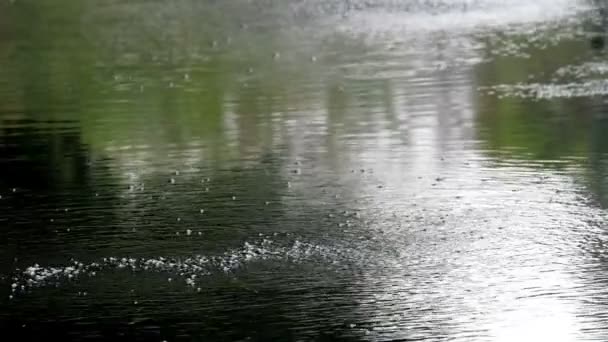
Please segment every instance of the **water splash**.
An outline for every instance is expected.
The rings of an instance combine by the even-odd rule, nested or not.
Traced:
[[[331,260],[336,263],[337,252],[327,247],[304,242],[297,240],[287,246],[281,246],[268,239],[263,239],[256,243],[246,242],[239,248],[228,251],[223,254],[211,256],[201,254],[190,257],[182,258],[157,257],[151,258],[105,257],[96,262],[86,263],[74,260],[69,265],[43,266],[36,264],[28,267],[24,270],[17,270],[11,285],[12,294],[24,293],[33,288],[56,284],[60,284],[65,281],[85,277],[93,277],[103,272],[114,270],[129,270],[135,272],[163,272],[172,275],[171,281],[177,278],[182,278],[188,286],[194,287],[202,277],[220,272],[231,273],[243,268],[246,264],[266,260],[279,260],[291,263],[299,263],[314,259]]]
[[[581,82],[573,82],[558,84],[526,83],[508,84],[502,84],[478,89],[488,95],[497,95],[501,97],[530,98],[540,99],[544,100],[558,98],[564,98],[587,97],[603,95],[608,94],[608,80],[589,80]]]

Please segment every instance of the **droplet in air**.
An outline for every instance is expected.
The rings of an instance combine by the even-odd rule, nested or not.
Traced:
[[[179,218],[178,216],[177,221],[180,222],[181,220],[180,216]]]
[[[311,59],[312,62],[316,62],[317,61],[317,57],[316,56],[312,56]]]
[[[170,181],[168,181],[172,184],[176,184],[174,183],[176,182],[174,178],[170,178]]]
[[[205,210],[204,209],[200,209],[200,214],[204,214]]]
[[[273,57],[275,60],[280,58],[280,53],[278,52],[274,52]]]
[[[236,200],[236,196],[232,196],[232,200]]]
[[[138,304],[138,301],[134,301],[133,304],[136,305]]]
[[[202,234],[202,232],[199,231],[198,234],[200,237]]]
[[[168,278],[168,280],[167,278],[168,282],[172,282],[172,278]]]
[[[18,190],[15,188],[13,188],[12,191],[14,193]]]
[[[187,229],[186,231],[186,235],[190,236],[192,234],[192,230],[191,229]]]
[[[265,205],[268,205],[272,202],[268,201],[267,201],[266,200]]]
[[[186,73],[184,74],[184,78],[186,81],[190,80],[190,77],[188,73]]]
[[[176,177],[177,176],[180,174],[179,170],[176,170],[175,173]]]

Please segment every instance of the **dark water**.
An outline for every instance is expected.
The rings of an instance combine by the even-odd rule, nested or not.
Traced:
[[[0,2],[0,329],[7,340],[124,341],[388,341],[608,341],[608,234],[606,226],[608,199],[608,63],[604,40],[608,11],[598,2],[557,0],[349,1],[134,1],[18,0]]]

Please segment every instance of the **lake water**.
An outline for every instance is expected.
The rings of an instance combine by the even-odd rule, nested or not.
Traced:
[[[1,333],[19,340],[105,341],[608,341],[608,79],[607,53],[608,7],[600,1],[537,0],[333,1],[309,0],[218,1],[2,0],[0,8],[0,323]]]

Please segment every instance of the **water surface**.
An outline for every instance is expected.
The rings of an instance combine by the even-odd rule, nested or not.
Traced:
[[[607,86],[604,41],[608,11],[592,1],[455,0],[451,1],[128,1],[14,1],[0,2],[0,326],[3,332],[26,339],[180,341],[240,340],[349,341],[587,341],[608,339],[607,240],[605,225],[608,194]]]

